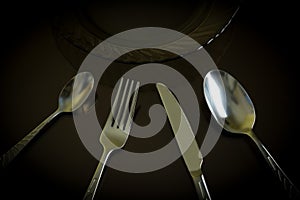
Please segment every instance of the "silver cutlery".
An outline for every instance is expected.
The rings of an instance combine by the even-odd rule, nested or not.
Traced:
[[[176,99],[170,91],[165,85],[161,83],[157,83],[156,86],[164,106],[170,123],[176,139],[178,145],[181,152],[186,165],[194,182],[197,192],[199,199],[207,200],[211,199],[201,168],[203,162],[203,158],[197,143],[194,137],[195,137],[192,130],[188,120],[179,104]]]
[[[284,188],[288,193],[290,198],[299,197],[299,191],[287,176],[274,159],[266,148],[262,143],[257,137],[252,130],[254,125],[256,116],[253,103],[243,87],[236,79],[229,74],[223,71],[219,70],[212,70],[205,76],[203,85],[205,98],[209,108],[212,114],[218,123],[226,130],[230,132],[235,133],[246,134],[254,141],[257,146],[274,173],[277,175],[279,179],[282,183]]]
[[[89,185],[84,197],[84,200],[90,200],[94,198],[97,189],[104,167],[109,156],[112,151],[122,148],[125,144],[129,135],[131,127],[133,115],[135,110],[135,106],[137,98],[138,90],[140,83],[132,80],[127,79],[124,87],[124,80],[125,79],[121,78],[116,96],[114,100],[112,108],[105,125],[100,136],[99,141],[103,148],[103,152],[99,161],[99,163]],[[131,102],[130,99],[133,92],[133,96]]]
[[[32,140],[43,128],[57,116],[62,113],[72,112],[78,109],[85,101],[88,97],[93,88],[94,83],[94,79],[92,74],[88,72],[82,72],[75,76],[70,80],[66,84],[60,93],[58,101],[58,106],[57,110],[48,117],[40,124],[16,144],[12,147],[4,154],[0,158],[0,163],[2,168],[6,167]]]

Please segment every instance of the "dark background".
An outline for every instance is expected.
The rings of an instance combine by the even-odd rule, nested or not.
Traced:
[[[255,1],[242,1],[240,10],[233,22],[222,35],[206,47],[219,68],[227,71],[239,79],[250,95],[256,108],[257,118],[254,130],[296,186],[300,187],[300,178],[298,156],[300,148],[298,142],[298,121],[299,117],[297,77],[297,44],[298,38],[296,29],[297,9],[291,2]],[[21,138],[56,109],[58,93],[66,82],[75,74],[78,67],[61,52],[53,35],[53,22],[56,16],[76,9],[83,4],[73,1],[13,1],[1,6],[0,18],[1,30],[1,66],[3,70],[1,80],[1,116],[0,153],[4,153]],[[83,146],[76,132],[71,115],[63,115],[44,130],[41,134],[1,175],[0,199],[17,199],[21,198],[40,199],[82,199],[98,161],[92,157]],[[287,199],[281,185],[273,175],[254,144],[245,136],[231,135],[224,131],[213,151],[205,158],[203,168],[212,199]],[[107,167],[103,175],[97,195],[98,199],[197,199],[192,181],[181,158],[171,165],[155,172],[140,174],[128,174]],[[185,14],[191,9],[186,2],[182,7],[179,1],[165,1],[167,2],[139,3],[140,16],[149,5],[162,9],[182,9]],[[138,106],[145,108],[137,113],[137,122],[144,125],[148,119],[143,119],[147,106],[157,101],[158,96],[150,86],[141,90],[141,94],[153,91],[153,100],[139,99]],[[157,136],[143,143],[142,147],[151,148],[156,142],[168,141],[172,134],[167,123],[162,131],[167,138]],[[106,105],[100,104],[98,108],[100,123],[104,123],[109,110]],[[115,5],[131,11],[128,5],[135,4],[131,1],[107,3],[113,11]],[[127,148],[131,149],[136,145],[138,151],[144,151],[133,139],[129,139]],[[208,113],[203,97],[199,92],[202,111]],[[168,63],[176,68],[180,64],[184,64],[183,60],[175,60]],[[202,78],[191,77],[193,86],[202,83]],[[115,31],[133,28],[115,24]],[[186,68],[182,73],[188,73],[189,66],[185,62]],[[200,143],[203,136],[198,133],[197,138]],[[105,86],[105,79],[98,89]],[[131,26],[139,23],[130,22]],[[157,20],[157,24],[164,23]]]

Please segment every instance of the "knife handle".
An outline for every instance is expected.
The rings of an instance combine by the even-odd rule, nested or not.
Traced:
[[[200,200],[211,200],[211,198],[206,184],[205,179],[203,174],[199,175],[201,176],[195,177],[193,179],[196,189],[197,193]]]

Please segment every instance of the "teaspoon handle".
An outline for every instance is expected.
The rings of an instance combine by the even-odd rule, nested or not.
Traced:
[[[12,147],[4,154],[0,157],[0,168],[4,168],[25,148],[36,135],[53,119],[59,114],[62,112],[58,110],[57,110],[48,117],[34,129],[28,134],[24,137],[16,144]]]
[[[275,160],[271,155],[266,148],[262,143],[257,137],[252,130],[250,133],[249,131],[249,135],[253,140],[256,144],[263,155],[265,159],[268,163],[272,170],[281,182],[285,190],[288,192],[290,200],[291,199],[295,199],[300,198],[300,193],[298,189],[296,187],[291,181],[285,173],[280,167]]]

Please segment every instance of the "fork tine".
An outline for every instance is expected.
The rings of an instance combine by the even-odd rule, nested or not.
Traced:
[[[124,130],[125,127],[124,122],[127,115],[128,117],[129,111],[128,113],[129,102],[132,92],[134,81],[135,80],[131,80],[131,81],[128,92],[127,93],[126,101],[124,106],[122,115],[119,126],[120,128],[120,129]]]
[[[133,119],[134,111],[135,111],[135,107],[137,99],[138,90],[140,85],[140,83],[141,82],[137,81],[136,86],[134,90],[134,95],[132,100],[130,109],[128,117],[126,124],[124,128],[124,131],[127,133],[129,133],[132,123]]]
[[[113,125],[114,128],[118,128],[116,127],[119,126],[120,122],[119,124],[120,121],[121,113],[124,102],[125,96],[127,89],[129,81],[129,79],[126,80],[125,88],[124,88],[122,97],[121,101],[119,105],[118,111],[116,115],[114,115],[115,119],[115,121]]]
[[[107,120],[107,124],[106,125],[110,124],[109,125],[110,127],[113,121],[113,117],[117,115],[116,114],[117,105],[120,94],[123,83],[123,76],[120,80],[119,86],[117,92],[116,96],[113,103],[110,114]]]

